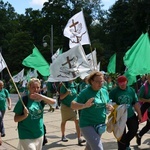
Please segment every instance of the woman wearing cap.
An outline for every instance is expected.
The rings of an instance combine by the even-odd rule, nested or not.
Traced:
[[[127,82],[128,82],[126,77],[124,76],[119,76],[117,79],[118,86],[109,93],[110,100],[111,98],[113,103],[114,101],[117,105],[126,104],[127,104],[127,121],[126,123],[128,130],[127,132],[125,127],[124,132],[121,139],[118,142],[118,150],[130,150],[130,141],[133,139],[137,132],[138,128],[138,119],[141,120],[141,118],[142,118],[137,96],[133,88],[127,86]],[[135,111],[137,112],[138,117],[136,116]]]
[[[80,115],[79,124],[82,135],[83,135],[87,142],[86,145],[85,150],[103,150],[103,146],[101,140],[101,136],[103,132],[104,132],[106,127],[105,123],[106,119],[106,110],[112,111],[113,110],[113,106],[109,104],[107,104],[109,101],[109,97],[108,92],[106,89],[102,88],[104,82],[104,78],[102,73],[97,71],[94,71],[89,75],[87,80],[89,84],[85,89],[81,91],[77,97],[77,98],[74,99],[71,104],[71,107],[76,110],[81,110]]]

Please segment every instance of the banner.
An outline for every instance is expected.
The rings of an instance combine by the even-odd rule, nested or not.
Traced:
[[[51,74],[48,80],[49,82],[64,81],[69,81],[75,79],[81,75],[81,74],[90,70],[90,66],[88,60],[87,62],[86,56],[83,49],[81,45],[79,44],[66,52],[61,54],[51,65],[50,70]]]
[[[14,76],[13,77],[14,82],[19,83],[17,82],[23,81],[24,73],[24,69],[22,69],[19,73]]]
[[[5,68],[7,67],[6,63],[1,54],[0,52],[0,72]]]
[[[36,47],[34,47],[33,52],[32,54],[31,54],[23,60],[22,64],[25,66],[33,68],[39,72],[42,76],[49,76],[50,74],[50,66],[44,58]]]
[[[69,47],[71,48],[75,46],[80,43],[81,45],[85,45],[87,44],[91,45],[87,29],[85,22],[84,16],[82,11],[80,11],[80,12],[76,14],[71,18],[69,20],[64,30],[63,34],[70,39],[69,43]]]

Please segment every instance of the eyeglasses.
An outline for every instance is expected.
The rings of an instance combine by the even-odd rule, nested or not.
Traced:
[[[103,84],[105,82],[103,80],[101,81],[92,80],[97,84]]]

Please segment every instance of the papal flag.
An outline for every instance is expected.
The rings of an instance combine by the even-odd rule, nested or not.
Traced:
[[[66,52],[62,53],[51,65],[50,70],[51,74],[49,78],[48,79],[49,82],[64,81],[68,81],[73,80],[80,76],[82,73],[86,72],[91,69],[90,68],[89,62],[88,62],[84,51],[82,45],[78,44],[78,45],[72,48]]]
[[[67,36],[70,40],[69,43],[69,47],[71,48],[75,46],[80,43],[82,45],[87,45],[87,44],[91,45],[88,32],[85,21],[83,13],[83,11],[80,11],[80,12],[76,14],[71,18],[69,20],[65,28],[63,33],[66,38]]]
[[[0,72],[5,68],[7,67],[6,63],[1,54],[0,52]]]
[[[14,76],[13,77],[13,81],[17,83],[21,81],[23,81],[24,73],[24,69],[22,69],[19,73]]]
[[[50,74],[50,66],[42,55],[36,47],[34,47],[33,52],[32,54],[31,54],[23,60],[22,64],[25,66],[32,68],[33,68],[39,72],[42,76],[49,76]]]

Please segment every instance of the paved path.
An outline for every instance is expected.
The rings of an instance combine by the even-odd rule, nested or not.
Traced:
[[[60,141],[61,137],[60,126],[60,119],[61,121],[60,110],[56,108],[55,112],[51,113],[52,112],[48,112],[49,106],[48,108],[48,104],[45,108],[44,115],[44,120],[47,130],[47,134],[46,134],[48,141],[48,142],[44,147],[43,145],[43,150],[50,150],[48,149],[55,150],[84,150],[84,147],[86,146],[78,146],[77,143],[77,138],[75,131],[75,127],[74,122],[68,121],[66,125],[66,135],[69,140],[68,142],[64,142]],[[11,111],[7,111],[5,115],[4,121],[6,133],[6,136],[1,139],[3,139],[3,143],[1,147],[0,145],[0,150],[15,150],[17,149],[18,141],[17,127],[17,123],[15,123],[13,119],[14,115],[13,111],[12,113],[13,108]],[[112,134],[105,132],[102,137],[102,141],[104,146],[104,150],[117,150],[117,147],[116,140]],[[139,148],[137,145],[135,139],[136,141],[135,137],[131,142],[131,148],[134,150],[150,150],[150,130],[142,139],[142,144]],[[18,100],[17,95],[13,94],[11,94],[12,101],[14,106],[17,100]],[[144,125],[145,124],[140,124],[140,128],[142,128]]]

